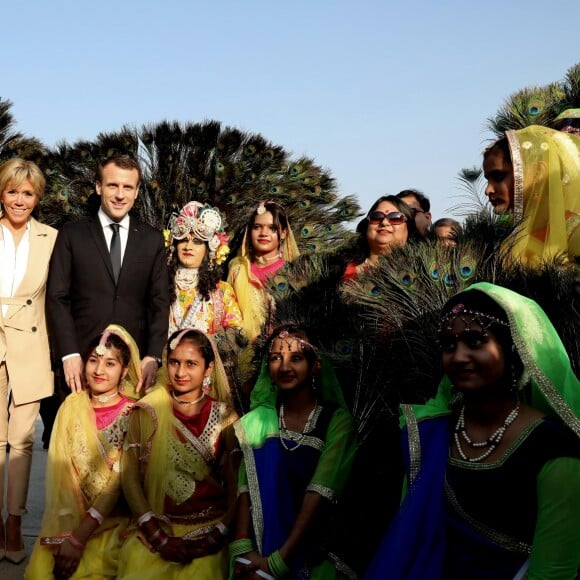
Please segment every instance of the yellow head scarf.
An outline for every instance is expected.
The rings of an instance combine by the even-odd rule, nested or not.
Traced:
[[[506,133],[511,152],[514,175],[514,220],[517,225],[516,231],[504,243],[504,248],[512,258],[528,265],[540,265],[542,261],[559,256],[572,261],[580,252],[580,137],[535,125],[516,131],[511,130]]]

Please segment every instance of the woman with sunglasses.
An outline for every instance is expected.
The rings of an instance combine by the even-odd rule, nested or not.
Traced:
[[[419,239],[412,211],[404,201],[393,195],[387,195],[379,198],[373,205],[367,215],[358,225],[356,230],[359,235],[357,246],[352,259],[347,265],[343,276],[343,280],[355,279],[362,273],[377,264],[380,256],[388,255],[394,246],[403,246],[410,240]]]

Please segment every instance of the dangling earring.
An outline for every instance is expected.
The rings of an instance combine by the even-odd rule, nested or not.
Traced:
[[[270,391],[273,392],[274,392],[276,387],[276,384],[272,381],[271,380]]]
[[[316,394],[318,389],[316,382],[316,375],[313,374],[312,376],[312,380],[311,387],[314,394]]]
[[[202,382],[202,388],[203,392],[207,394],[211,389],[211,379],[209,376],[205,376]]]

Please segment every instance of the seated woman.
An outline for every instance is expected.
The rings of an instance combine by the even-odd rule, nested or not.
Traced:
[[[284,208],[276,202],[265,201],[260,203],[250,216],[244,235],[242,245],[237,257],[232,260],[229,267],[228,282],[233,286],[242,313],[244,330],[248,339],[252,342],[261,334],[264,323],[268,320],[271,303],[265,287],[267,279],[271,278],[283,267],[286,262],[294,260],[299,254],[295,239]]]
[[[410,240],[419,239],[412,210],[403,200],[393,195],[387,195],[379,198],[372,206],[367,215],[357,226],[356,230],[359,236],[355,250],[349,258],[343,276],[343,280],[355,279],[365,271],[377,264],[380,256],[388,255],[394,246],[403,246]]]
[[[402,504],[366,577],[401,579],[438,578],[531,578],[574,579],[580,563],[580,388],[563,345],[547,317],[535,302],[502,287],[480,282],[452,298],[443,309],[440,330],[441,359],[445,374],[436,397],[423,405],[401,407],[405,436],[404,455],[407,466],[407,492]]]
[[[252,409],[235,424],[244,459],[240,471],[236,539],[230,546],[230,554],[236,558],[235,577],[254,578],[268,574],[277,578],[331,578],[340,576],[336,568],[340,565],[336,558],[332,559],[325,544],[331,523],[329,509],[341,494],[350,470],[355,452],[355,440],[353,420],[346,408],[340,387],[333,370],[303,329],[296,326],[289,325],[278,328],[270,337],[258,382],[252,392]]]
[[[169,233],[171,241],[168,264],[173,287],[169,290],[173,296],[169,319],[169,335],[180,329],[194,328],[211,335],[222,333],[227,329],[235,329],[237,335],[241,331],[242,319],[239,307],[232,287],[221,280],[221,265],[229,254],[228,237],[225,233],[222,215],[213,207],[193,201],[184,206],[177,217],[171,219]]]
[[[226,577],[228,568],[227,547],[228,528],[234,518],[237,471],[239,452],[231,425],[238,417],[232,409],[227,379],[215,344],[199,330],[185,329],[171,335],[164,356],[168,382],[160,385],[137,403],[131,416],[122,467],[122,479],[125,496],[136,519],[136,527],[123,545],[120,556],[118,578],[158,579],[197,578],[219,579]]]
[[[115,578],[117,574],[117,562],[120,544],[119,535],[129,521],[129,512],[118,502],[121,492],[120,469],[119,465],[130,413],[136,397],[135,390],[141,374],[140,358],[136,343],[121,326],[109,325],[103,334],[92,341],[85,362],[86,390],[68,395],[57,414],[49,446],[46,479],[46,505],[39,539],[35,545],[25,576],[33,580],[57,578]]]
[[[541,126],[534,125],[521,130],[506,132],[506,136],[495,143],[484,152],[483,171],[488,183],[485,192],[495,213],[509,216],[517,229],[504,241],[504,249],[513,260],[536,267],[544,260],[560,256],[572,262],[580,253],[580,158],[580,136],[557,131]]]

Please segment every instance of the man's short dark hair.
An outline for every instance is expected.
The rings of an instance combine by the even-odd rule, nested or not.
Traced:
[[[425,212],[430,212],[430,202],[427,196],[420,191],[415,189],[407,189],[403,190],[396,195],[396,197],[401,198],[412,196],[416,198],[421,208]]]
[[[142,175],[141,168],[137,160],[133,155],[126,153],[115,153],[100,162],[97,168],[96,179],[97,182],[101,183],[102,179],[102,171],[106,165],[113,164],[122,169],[131,170],[137,170],[138,174],[138,186],[142,180]]]

